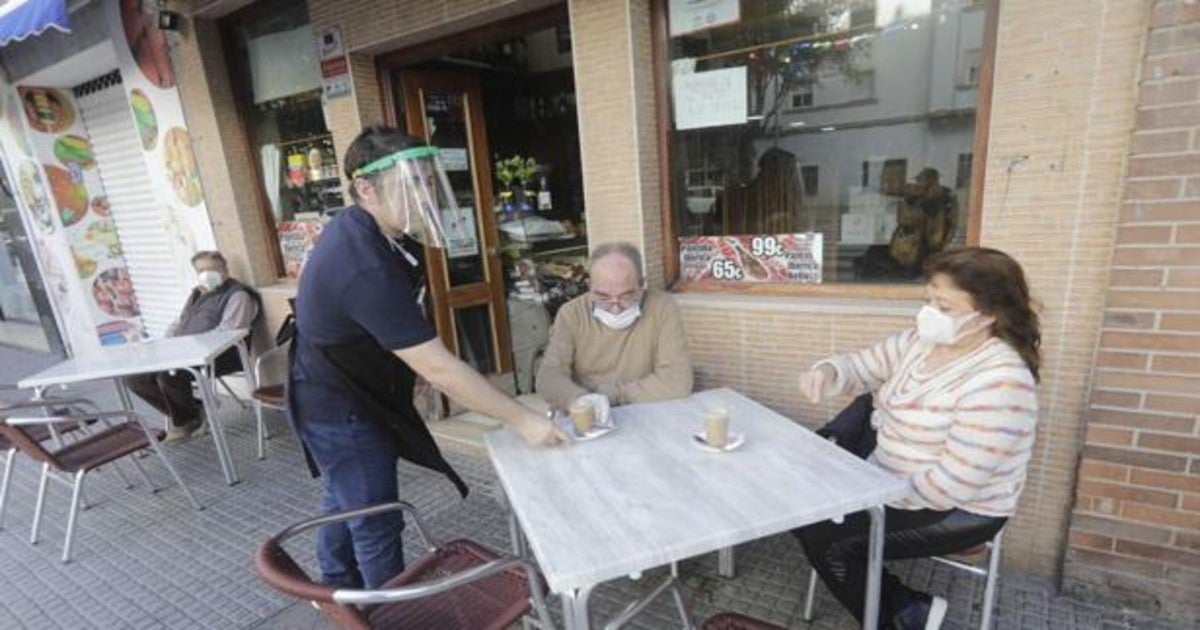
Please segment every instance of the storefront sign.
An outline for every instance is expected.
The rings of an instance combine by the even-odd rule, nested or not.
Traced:
[[[322,32],[318,39],[318,46],[319,60],[323,61],[345,56],[342,37],[339,27],[330,27]]]
[[[325,98],[337,98],[349,95],[351,91],[348,62],[345,56],[322,60],[320,66],[322,81],[322,90]]]
[[[694,73],[678,72],[672,77],[675,129],[682,130],[740,124],[745,124],[748,115],[747,92],[747,72],[745,66]]]
[[[686,281],[713,280],[754,283],[764,282],[777,283],[820,283],[822,278],[823,235],[819,233],[803,234],[709,236],[680,238],[680,261],[681,277]]]
[[[740,19],[740,0],[671,0],[669,4],[669,18],[670,36],[673,37],[736,22]]]

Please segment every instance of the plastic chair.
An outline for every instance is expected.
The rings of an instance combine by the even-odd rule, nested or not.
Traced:
[[[502,556],[472,541],[461,539],[442,544],[431,538],[414,507],[404,501],[377,505],[313,518],[289,527],[262,544],[256,554],[255,565],[262,579],[272,588],[298,598],[314,602],[326,616],[343,627],[355,629],[401,627],[476,630],[480,629],[501,630],[520,620],[532,611],[536,617],[528,621],[545,628],[551,627],[539,576],[533,566],[522,559]],[[378,589],[349,589],[314,583],[283,548],[282,543],[304,532],[324,525],[378,514],[395,510],[406,511],[427,549],[426,553],[412,562],[403,572]]]
[[[932,560],[985,578],[984,600],[982,604],[980,630],[990,630],[995,604],[1001,557],[1003,528],[992,540],[954,555],[959,556],[971,556],[987,553],[986,565],[980,566],[943,556],[931,556]],[[804,609],[804,621],[812,621],[816,585],[820,578],[814,568],[810,573],[810,579]]]
[[[99,467],[148,448],[152,448],[196,509],[202,509],[158,444],[163,432],[152,435],[134,412],[118,411],[76,416],[61,416],[26,418],[8,418],[0,426],[0,434],[28,456],[42,463],[42,472],[39,484],[30,541],[33,545],[39,543],[39,532],[47,485],[53,470],[70,475],[73,488],[62,555],[63,563],[69,562],[84,480],[87,473]],[[47,427],[72,423],[78,424],[94,417],[106,424],[105,428],[80,439],[54,451],[48,451],[36,438],[36,432],[28,427],[41,425]],[[152,492],[157,491],[136,457],[131,460]],[[107,419],[125,416],[126,421],[108,426]]]
[[[287,374],[287,346],[278,346],[259,355],[254,364],[255,381],[258,385],[251,395],[254,402],[257,436],[257,455],[260,460],[265,458],[265,440],[270,438],[263,415],[264,407],[282,411],[286,410],[285,385]]]

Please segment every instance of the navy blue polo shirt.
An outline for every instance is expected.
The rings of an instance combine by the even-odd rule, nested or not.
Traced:
[[[293,397],[300,422],[337,422],[360,409],[320,350],[320,346],[350,344],[372,337],[385,349],[398,350],[421,344],[435,338],[436,330],[426,318],[417,300],[417,288],[411,278],[422,272],[413,267],[402,253],[395,251],[370,214],[357,205],[341,211],[326,227],[303,269],[295,306],[298,337],[291,377],[295,391]]]

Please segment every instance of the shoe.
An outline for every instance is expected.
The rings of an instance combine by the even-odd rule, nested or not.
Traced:
[[[939,630],[948,610],[948,602],[943,598],[918,594],[916,598],[911,601],[898,613],[894,616],[891,622],[891,627],[900,630]]]
[[[197,418],[181,426],[176,426],[172,425],[168,430],[162,444],[168,445],[181,443],[186,441],[203,426],[204,422],[202,416]]]

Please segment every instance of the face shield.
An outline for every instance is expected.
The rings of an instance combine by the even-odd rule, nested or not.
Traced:
[[[437,148],[424,146],[406,149],[373,161],[355,171],[354,177],[376,174],[375,185],[385,209],[391,214],[394,226],[410,237],[428,247],[445,248],[465,239],[474,240],[474,234],[467,231],[474,226],[466,211],[459,207],[439,158]]]

